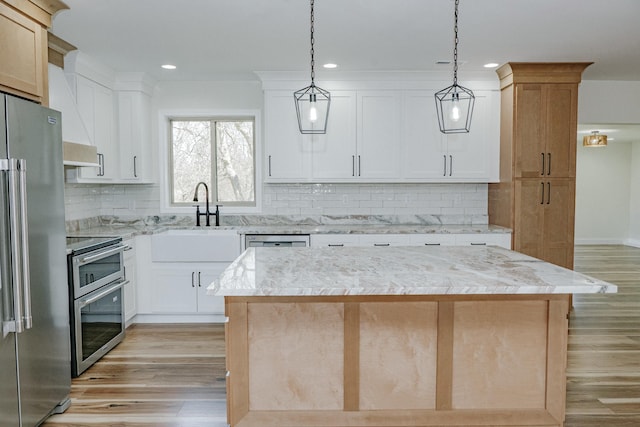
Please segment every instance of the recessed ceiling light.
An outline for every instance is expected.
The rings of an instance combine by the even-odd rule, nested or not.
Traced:
[[[160,67],[164,68],[162,69],[173,70],[177,68],[175,65],[169,64],[165,64]]]
[[[338,65],[334,63],[327,63],[323,65],[323,67],[329,69],[333,69],[337,68]]]
[[[495,68],[499,66],[499,64],[497,63],[488,63],[484,64],[484,67],[487,68]]]

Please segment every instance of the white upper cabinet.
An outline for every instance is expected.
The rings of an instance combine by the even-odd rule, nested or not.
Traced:
[[[119,152],[120,180],[138,183],[151,182],[151,153],[150,130],[151,119],[150,104],[150,97],[145,93],[138,91],[118,91],[117,96],[119,141]]]
[[[342,181],[353,180],[356,176],[356,161],[357,157],[356,136],[356,97],[355,92],[332,92],[328,123],[327,133],[320,135],[309,135],[312,149],[312,176],[314,180],[325,181],[337,180]]]
[[[446,178],[443,162],[446,151],[442,135],[439,130],[434,95],[433,91],[408,91],[403,94],[402,153],[403,177],[409,181],[435,180],[442,180]]]
[[[357,156],[357,177],[363,181],[373,180],[388,181],[396,181],[400,176],[401,165],[400,158],[401,129],[400,122],[400,115],[401,97],[398,91],[367,91],[358,93],[358,126],[357,145],[358,149]]]
[[[456,181],[464,180],[466,182],[486,182],[490,180],[491,174],[491,165],[492,143],[499,144],[499,114],[491,114],[499,111],[499,92],[476,91],[475,95],[476,99],[469,133],[447,134],[441,134],[443,138],[443,148],[446,148],[446,162],[443,161],[446,178]]]
[[[499,145],[499,93],[491,91],[475,91],[476,99],[470,133],[443,134],[440,130],[437,119],[434,95],[432,91],[404,92],[403,99],[403,176],[406,180],[448,182],[488,182],[491,177],[491,166],[492,144]]]
[[[264,179],[268,182],[292,182],[309,181],[311,177],[311,147],[312,141],[309,135],[302,135],[299,130],[296,113],[293,92],[279,92],[265,93],[265,153],[266,159]]]
[[[67,54],[65,61],[65,74],[75,95],[75,101],[82,122],[87,131],[91,144],[97,147],[99,167],[81,167],[66,170],[67,180],[73,182],[100,183],[152,183],[151,134],[151,95],[153,91],[154,82],[142,73],[118,73],[77,51]]]
[[[76,86],[76,99],[79,112],[92,143],[97,148],[99,167],[82,167],[77,172],[78,181],[85,179],[92,181],[112,181],[119,174],[119,164],[114,139],[115,124],[114,119],[114,106],[113,93],[110,89],[79,75],[75,78]]]
[[[303,135],[299,132],[292,92],[279,89],[265,90],[265,110],[266,182],[491,182],[496,179],[499,151],[499,90],[475,90],[476,99],[470,134],[444,134],[439,131],[434,96],[436,89],[407,90],[384,89],[376,90],[331,90],[331,101],[327,133],[322,135]]]

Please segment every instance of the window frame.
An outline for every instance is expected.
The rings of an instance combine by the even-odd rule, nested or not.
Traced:
[[[172,121],[188,120],[217,122],[230,121],[253,121],[253,130],[254,172],[255,186],[254,191],[255,205],[235,203],[223,206],[222,212],[230,214],[261,213],[262,185],[262,174],[261,123],[259,110],[227,110],[223,111],[215,110],[185,110],[173,111],[165,110],[159,112],[160,133],[160,173],[161,213],[188,214],[195,214],[194,204],[172,204],[173,180],[173,170]],[[217,197],[217,177],[211,176],[213,188],[209,189],[211,206],[216,204],[214,197]],[[217,168],[217,149],[212,139],[212,158],[213,166]],[[212,168],[212,176],[216,169]],[[211,131],[215,134],[215,127]]]

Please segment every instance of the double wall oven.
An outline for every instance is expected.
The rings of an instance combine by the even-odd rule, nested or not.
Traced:
[[[123,261],[123,253],[127,248],[119,237],[115,238],[108,237],[90,238],[67,238],[68,266],[68,279],[69,283],[72,359],[72,373],[74,377],[79,375],[124,339],[125,330],[124,291],[123,287],[126,283]]]

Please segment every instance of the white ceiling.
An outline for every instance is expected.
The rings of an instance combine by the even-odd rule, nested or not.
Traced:
[[[305,0],[113,0],[104,1],[64,0],[71,7],[54,17],[53,32],[92,57],[119,71],[145,72],[159,80],[195,80],[228,78],[255,79],[254,71],[309,71],[309,2]],[[637,48],[640,37],[640,0],[461,0],[460,5],[460,80],[464,79],[465,73],[480,72],[495,79],[495,72],[482,69],[486,62],[529,61],[591,61],[595,63],[584,72],[584,80],[640,80],[640,55]],[[335,62],[340,65],[337,71],[317,69],[317,80],[328,79],[332,73],[345,71],[450,71],[451,65],[435,65],[437,60],[451,60],[453,44],[453,0],[316,0],[316,63]],[[161,70],[159,65],[171,62],[179,67],[174,71]]]

